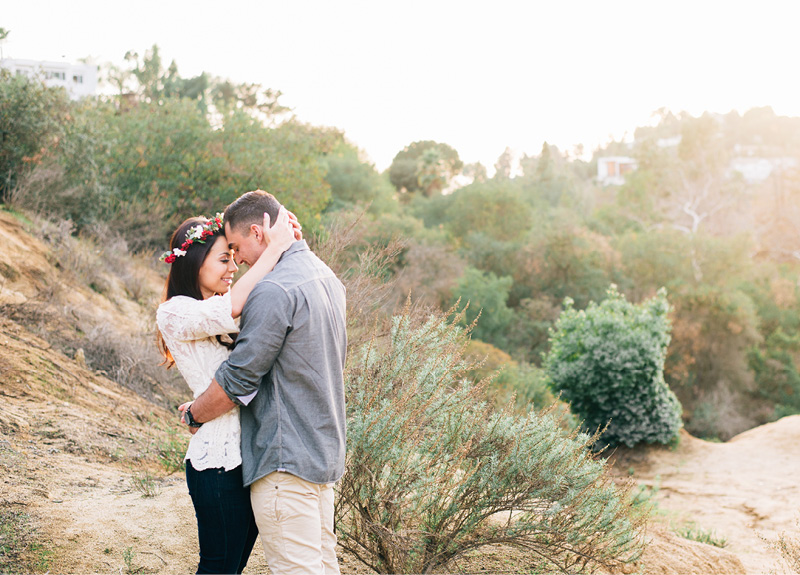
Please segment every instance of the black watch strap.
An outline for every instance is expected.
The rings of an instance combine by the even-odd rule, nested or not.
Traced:
[[[195,421],[191,413],[190,408],[192,406],[188,406],[184,412],[184,419],[188,426],[196,428],[202,427],[203,423]]]

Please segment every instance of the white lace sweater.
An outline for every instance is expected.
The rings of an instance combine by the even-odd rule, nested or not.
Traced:
[[[239,328],[231,315],[232,308],[230,295],[226,294],[200,301],[186,296],[176,296],[158,306],[156,317],[158,327],[177,367],[191,389],[195,398],[207,389],[218,367],[228,356],[229,350],[220,344],[214,336],[238,332]],[[239,408],[235,408],[205,424],[191,438],[185,459],[190,461],[196,470],[215,468],[233,469],[241,464],[241,435]]]

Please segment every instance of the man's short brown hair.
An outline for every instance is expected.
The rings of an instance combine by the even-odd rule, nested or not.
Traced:
[[[231,229],[244,234],[251,224],[263,224],[263,215],[266,211],[270,217],[270,226],[275,224],[281,205],[273,195],[262,190],[254,190],[244,194],[229,205],[224,212],[224,220]]]

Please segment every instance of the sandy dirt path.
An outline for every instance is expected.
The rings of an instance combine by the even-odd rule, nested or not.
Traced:
[[[774,540],[782,531],[797,537],[800,514],[800,416],[791,416],[743,433],[724,444],[706,442],[682,433],[680,445],[674,450],[652,449],[639,461],[629,460],[635,478],[645,484],[659,486],[657,500],[667,519],[677,523],[690,521],[727,539],[728,544],[725,549],[735,554],[742,562],[748,575],[758,575],[781,571],[782,566],[776,554],[759,536]]]

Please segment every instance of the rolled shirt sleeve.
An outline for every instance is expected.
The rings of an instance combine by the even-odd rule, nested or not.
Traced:
[[[248,405],[257,392],[262,380],[272,367],[283,346],[287,335],[292,328],[293,302],[291,297],[284,288],[268,280],[264,280],[257,284],[249,296],[242,313],[240,330],[236,345],[229,357],[216,371],[215,378],[230,399],[238,405]]]

